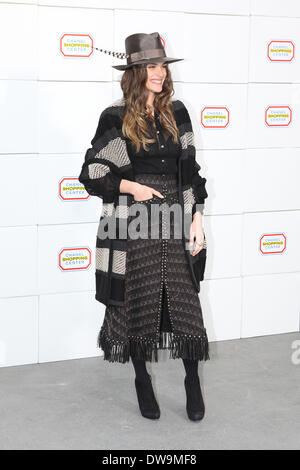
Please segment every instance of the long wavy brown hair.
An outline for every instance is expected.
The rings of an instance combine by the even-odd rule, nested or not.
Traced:
[[[125,111],[123,119],[122,132],[128,138],[136,145],[137,152],[139,151],[142,143],[144,150],[148,151],[147,144],[157,141],[149,136],[148,125],[146,119],[154,120],[153,116],[146,108],[149,90],[145,87],[148,77],[147,64],[138,64],[124,71],[120,84],[123,92],[123,97],[125,100]],[[173,83],[170,71],[166,63],[166,75],[161,92],[155,94],[153,105],[160,115],[160,120],[161,126],[173,136],[173,142],[178,143],[179,133],[173,111],[173,106],[171,102],[171,98],[174,93]]]

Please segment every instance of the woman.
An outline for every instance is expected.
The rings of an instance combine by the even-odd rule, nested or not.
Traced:
[[[137,219],[132,211],[127,220],[128,230],[125,253],[120,257],[121,250],[115,249],[116,259],[108,255],[111,260],[103,271],[107,271],[112,264],[116,279],[123,272],[119,266],[125,264],[124,287],[124,303],[116,293],[114,302],[105,302],[101,296],[95,298],[106,304],[105,316],[98,338],[98,345],[104,350],[104,360],[124,362],[131,358],[135,371],[135,384],[140,411],[143,416],[152,419],[160,418],[160,411],[146,366],[146,361],[157,360],[157,349],[170,349],[170,357],[182,359],[186,374],[184,382],[187,396],[186,407],[188,417],[195,421],[203,419],[205,409],[198,374],[198,361],[209,359],[207,334],[204,326],[201,307],[190,264],[183,245],[182,228],[178,233],[179,219],[168,210],[175,205],[183,208],[179,187],[179,160],[182,156],[183,148],[178,125],[190,117],[182,101],[172,100],[173,84],[168,64],[182,59],[167,58],[158,33],[146,34],[139,33],[127,37],[125,41],[127,65],[113,67],[125,71],[120,82],[124,97],[102,112],[95,137],[92,141],[93,148],[88,150],[79,179],[90,194],[106,199],[109,210],[113,207],[116,196],[123,194],[130,197],[130,209],[137,208],[137,213],[143,213],[138,227],[144,229],[142,237],[135,223]],[[193,187],[184,190],[185,201],[192,200],[193,216],[189,231],[192,257],[200,256],[205,244],[202,222],[204,199],[207,195],[204,185],[206,180],[198,174],[199,165],[194,162]],[[104,265],[109,251],[106,244],[99,239],[96,256],[100,266]],[[185,132],[184,136],[192,136],[191,126],[189,132]],[[98,285],[107,282],[98,280]]]

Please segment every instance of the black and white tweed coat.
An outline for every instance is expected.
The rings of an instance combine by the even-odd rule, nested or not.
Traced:
[[[100,116],[96,133],[91,142],[92,147],[86,151],[85,158],[78,180],[83,184],[87,192],[102,199],[102,208],[96,240],[95,269],[96,299],[105,305],[124,305],[124,293],[127,247],[127,224],[130,213],[130,207],[134,199],[131,194],[120,193],[119,188],[121,180],[125,179],[134,181],[133,169],[127,149],[127,143],[122,131],[122,123],[126,102],[122,97],[103,110]],[[188,111],[183,102],[177,99],[171,99],[179,134],[182,151],[178,161],[178,177],[179,199],[182,209],[183,230],[182,237],[193,281],[196,289],[200,291],[200,283],[203,279],[206,261],[206,239],[202,250],[197,255],[192,256],[187,248],[189,240],[188,231],[184,230],[184,224],[191,223],[193,213],[198,210],[203,213],[204,199],[208,196],[205,187],[206,179],[200,176],[199,171],[201,167],[197,162],[192,125]],[[114,221],[116,230],[113,237],[103,237],[103,219]]]

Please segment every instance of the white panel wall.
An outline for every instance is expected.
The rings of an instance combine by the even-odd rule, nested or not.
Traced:
[[[0,367],[101,355],[96,341],[106,308],[94,299],[94,251],[101,200],[87,195],[77,180],[86,150],[94,136],[101,111],[114,100],[122,96],[120,85],[122,73],[112,68],[119,60],[97,51],[83,58],[61,50],[60,41],[65,34],[87,35],[96,47],[124,52],[124,39],[135,32],[159,32],[165,42],[167,55],[185,59],[170,65],[176,97],[183,100],[189,109],[194,129],[198,161],[207,180],[208,199],[205,206],[204,225],[208,243],[208,255],[205,279],[201,284],[200,300],[210,341],[214,341],[299,331],[299,303],[300,263],[298,246],[300,197],[298,187],[300,152],[299,128],[300,74],[298,50],[300,43],[300,8],[297,0],[210,0],[165,1],[121,0],[25,0],[0,2],[0,24],[3,41],[10,37],[9,46],[2,49],[0,68],[0,170],[2,177],[2,196],[0,208],[0,235],[2,250],[0,297]],[[213,127],[206,115],[216,109],[225,115],[222,126]],[[271,53],[271,61],[268,55],[268,43],[277,41]]]
[[[250,64],[249,77],[250,81],[255,82],[265,82],[272,83],[285,82],[289,83],[294,82],[300,82],[299,60],[292,60],[287,63],[279,61],[271,61],[267,56],[266,44],[272,41],[284,40],[285,41],[291,41],[295,47],[295,59],[297,54],[296,48],[300,38],[299,22],[299,18],[289,18],[259,17],[251,16],[251,35],[249,55]],[[295,5],[298,5],[298,10],[300,11],[298,0],[293,0]],[[285,14],[288,10],[285,4],[284,8]],[[263,1],[259,3],[263,6],[266,2]]]

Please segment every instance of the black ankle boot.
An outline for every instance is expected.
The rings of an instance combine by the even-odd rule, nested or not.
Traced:
[[[203,399],[201,390],[199,376],[190,378],[186,376],[184,380],[185,387],[187,400],[186,404],[186,408],[189,419],[195,421],[201,420],[204,416],[205,412],[205,407]]]
[[[142,415],[147,418],[152,419],[158,419],[160,416],[160,410],[154,394],[151,380],[151,376],[148,374],[148,379],[141,381],[135,378],[135,384],[137,395],[140,410]]]

